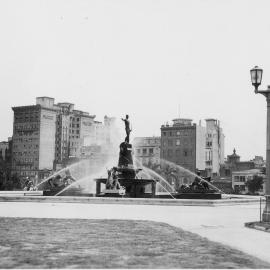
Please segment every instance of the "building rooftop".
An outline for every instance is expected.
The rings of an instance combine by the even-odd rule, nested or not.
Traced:
[[[205,121],[217,121],[217,119],[212,118],[209,118],[205,119]]]
[[[40,97],[36,97],[36,99],[49,99],[54,100],[54,98],[46,96],[42,96]]]
[[[184,118],[175,118],[177,119],[173,119],[172,122],[174,123],[170,124],[167,122],[166,124],[162,125],[162,128],[171,127],[186,126],[190,126],[197,125],[195,124],[192,125],[192,121],[193,121],[192,119]]]
[[[261,173],[261,170],[259,169],[248,169],[250,170],[236,171],[232,171],[232,174],[254,174]]]

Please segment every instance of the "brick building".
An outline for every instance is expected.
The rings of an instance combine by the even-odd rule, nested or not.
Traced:
[[[161,126],[161,158],[175,163],[193,172],[196,172],[196,170],[205,170],[205,148],[206,128],[199,125],[193,124],[191,119],[185,119],[180,118],[174,119],[172,125],[167,124]]]

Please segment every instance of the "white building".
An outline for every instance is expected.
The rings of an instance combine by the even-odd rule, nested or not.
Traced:
[[[6,153],[9,147],[9,143],[7,141],[4,141],[0,142],[0,158],[3,160],[7,159],[6,158]]]
[[[223,133],[222,129],[218,120],[212,119],[206,119],[206,136],[205,157],[205,164],[208,177],[209,176],[218,176],[220,171],[220,165],[225,163],[224,162],[224,139],[225,137]]]
[[[160,137],[135,137],[133,141],[133,149],[135,158],[142,164],[147,166],[151,164],[153,165],[156,164],[160,164]]]
[[[232,172],[232,186],[233,190],[240,192],[238,193],[244,194],[248,193],[248,189],[246,185],[246,183],[248,180],[252,180],[255,175],[263,177],[265,179],[266,175],[262,174],[260,169],[249,169],[251,170],[236,171]],[[264,194],[265,188],[265,184],[263,184],[263,189],[258,191],[260,194]]]

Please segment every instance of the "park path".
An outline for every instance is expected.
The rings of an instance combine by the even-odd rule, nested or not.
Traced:
[[[259,258],[270,263],[270,233],[255,230],[244,227],[244,222],[259,221],[259,205],[255,204],[209,207],[201,206],[171,206],[149,205],[130,205],[108,204],[51,203],[19,202],[0,202],[0,217],[21,217],[44,218],[60,218],[83,219],[119,219],[142,220],[148,220],[168,223],[169,224],[197,234],[201,236],[206,237],[210,240],[218,242],[232,247]]]

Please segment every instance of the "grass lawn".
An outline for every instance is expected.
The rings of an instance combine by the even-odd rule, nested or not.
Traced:
[[[15,218],[0,218],[0,268],[270,268],[270,264],[228,247],[208,240],[199,236],[182,230],[164,223],[145,221],[114,220],[45,219]]]

